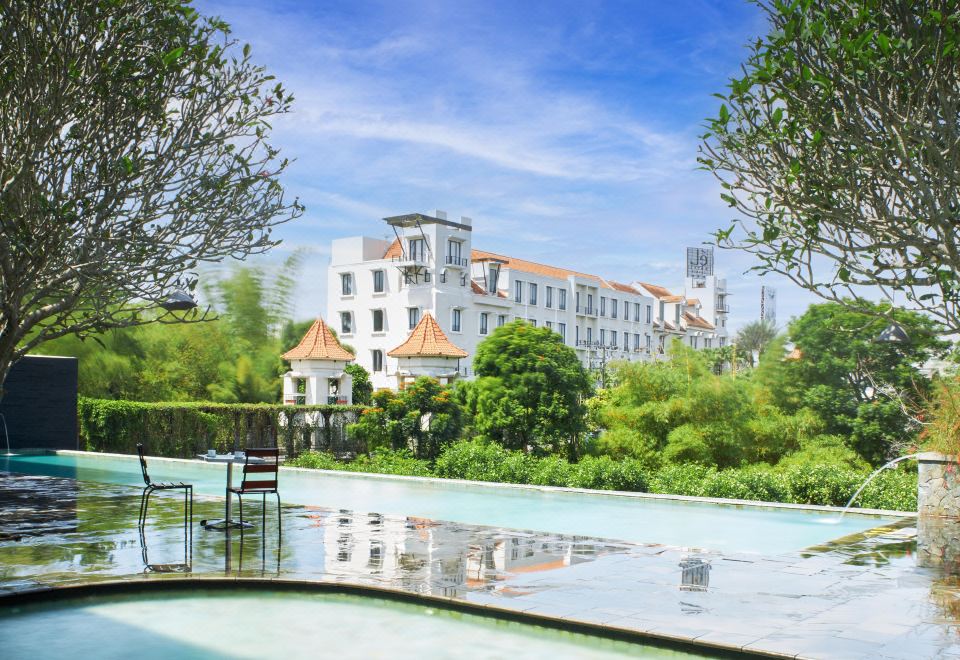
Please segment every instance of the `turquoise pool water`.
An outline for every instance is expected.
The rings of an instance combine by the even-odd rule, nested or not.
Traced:
[[[280,492],[284,503],[310,505],[364,512],[404,515],[514,529],[523,529],[645,543],[657,543],[730,552],[774,554],[797,550],[892,522],[893,518],[850,513],[841,520],[837,513],[587,494],[400,479],[390,479],[312,471],[282,470],[280,476]],[[91,454],[0,456],[0,470],[23,473],[66,477],[87,481],[143,486],[137,457],[116,457]],[[155,459],[148,462],[153,480],[193,482],[197,494],[223,497],[227,466],[196,461],[167,461]]]
[[[61,603],[0,610],[0,637],[3,641],[3,657],[13,660],[36,660],[72,658],[124,659],[128,658],[169,660],[283,657],[287,660],[306,658],[452,658],[461,659],[528,658],[607,659],[629,657],[679,659],[708,657],[540,627],[379,599],[345,595],[237,590],[229,594],[199,590],[181,595],[130,596],[71,599]]]

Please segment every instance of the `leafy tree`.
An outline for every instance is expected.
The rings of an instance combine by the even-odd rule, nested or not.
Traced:
[[[735,340],[738,350],[748,357],[750,366],[754,366],[756,357],[761,356],[766,348],[777,336],[776,326],[768,320],[759,320],[743,326],[737,333]]]
[[[369,373],[363,366],[356,363],[350,363],[345,367],[344,371],[350,375],[352,379],[352,399],[354,404],[361,405],[369,405],[372,399],[373,387]]]
[[[956,213],[960,205],[960,112],[960,8],[954,0],[893,0],[840,3],[829,0],[757,1],[770,23],[770,32],[752,45],[741,75],[732,79],[716,118],[709,121],[699,161],[723,183],[723,199],[741,214],[730,228],[717,232],[718,244],[751,252],[759,260],[756,271],[779,273],[826,299],[873,313],[881,310],[863,298],[875,287],[905,292],[906,300],[936,317],[948,333],[960,330],[960,243]]]
[[[563,452],[574,461],[578,455],[581,436],[586,427],[584,401],[592,392],[591,382],[574,350],[564,344],[560,336],[549,329],[536,327],[520,319],[498,328],[477,346],[473,364],[477,380],[464,384],[458,391],[473,419],[473,426],[476,431],[510,449]]]
[[[929,381],[918,369],[927,360],[944,352],[948,345],[937,337],[939,326],[921,313],[893,309],[876,303],[875,309],[862,313],[840,304],[828,303],[812,306],[789,326],[789,337],[799,351],[799,359],[780,361],[779,367],[759,375],[758,381],[774,394],[776,404],[789,412],[805,407],[815,412],[826,424],[825,432],[849,438],[851,447],[872,463],[880,463],[901,447],[915,439],[917,429],[904,409],[919,405],[929,387]],[[874,341],[888,322],[880,316],[891,315],[911,336],[912,341],[904,346]]]
[[[822,432],[823,425],[813,413],[804,409],[793,413],[782,411],[771,401],[767,389],[752,378],[729,374],[718,375],[703,354],[675,341],[670,350],[671,360],[648,363],[621,363],[616,368],[619,385],[605,392],[600,406],[591,405],[592,418],[604,430],[596,445],[596,452],[619,458],[636,458],[650,468],[657,468],[663,462],[701,464],[707,466],[729,467],[758,462],[775,463],[783,456],[800,448],[804,441]]]
[[[381,390],[372,395],[372,407],[364,410],[357,422],[348,426],[348,434],[367,443],[368,450],[387,449],[395,450],[410,449],[417,458],[434,459],[445,446],[459,438],[462,427],[462,408],[453,398],[449,387],[440,385],[435,379],[422,377],[402,391]]]
[[[185,3],[174,0],[131,0],[126,2],[41,0],[8,4],[0,14],[0,389],[12,363],[44,342],[67,335],[83,336],[156,321],[200,320],[202,316],[159,311],[171,289],[196,285],[194,270],[201,265],[263,252],[276,244],[271,228],[302,213],[300,204],[286,202],[278,179],[288,164],[268,142],[269,121],[289,110],[292,99],[263,69],[250,62],[248,46],[238,53],[227,26],[217,19],[205,19]]]

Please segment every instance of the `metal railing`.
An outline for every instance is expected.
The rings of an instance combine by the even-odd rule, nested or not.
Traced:
[[[468,264],[468,259],[466,258],[454,255],[446,255],[446,265],[453,265],[462,267],[466,267]]]

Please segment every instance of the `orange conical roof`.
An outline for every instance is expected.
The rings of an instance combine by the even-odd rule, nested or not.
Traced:
[[[436,320],[430,314],[426,312],[404,343],[388,352],[389,357],[440,357],[463,358],[467,357],[467,352],[451,343],[443,332]]]
[[[355,356],[342,347],[322,318],[318,318],[311,326],[297,346],[281,356],[285,360],[302,359],[353,360]]]

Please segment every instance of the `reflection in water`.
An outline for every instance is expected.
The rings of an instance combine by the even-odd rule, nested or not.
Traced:
[[[709,579],[711,567],[711,563],[705,559],[693,557],[685,557],[680,561],[679,565],[682,570],[680,589],[684,591],[707,591],[709,584]]]
[[[152,573],[190,573],[192,570],[191,558],[192,554],[192,541],[189,536],[185,536],[183,546],[183,557],[182,562],[166,563],[150,563],[148,548],[146,537],[146,529],[140,526],[139,531],[143,562],[145,567],[143,572]]]
[[[78,482],[71,479],[64,479],[42,476],[19,475],[0,472],[0,540],[20,540],[24,537],[73,532],[77,529],[77,510]]]

